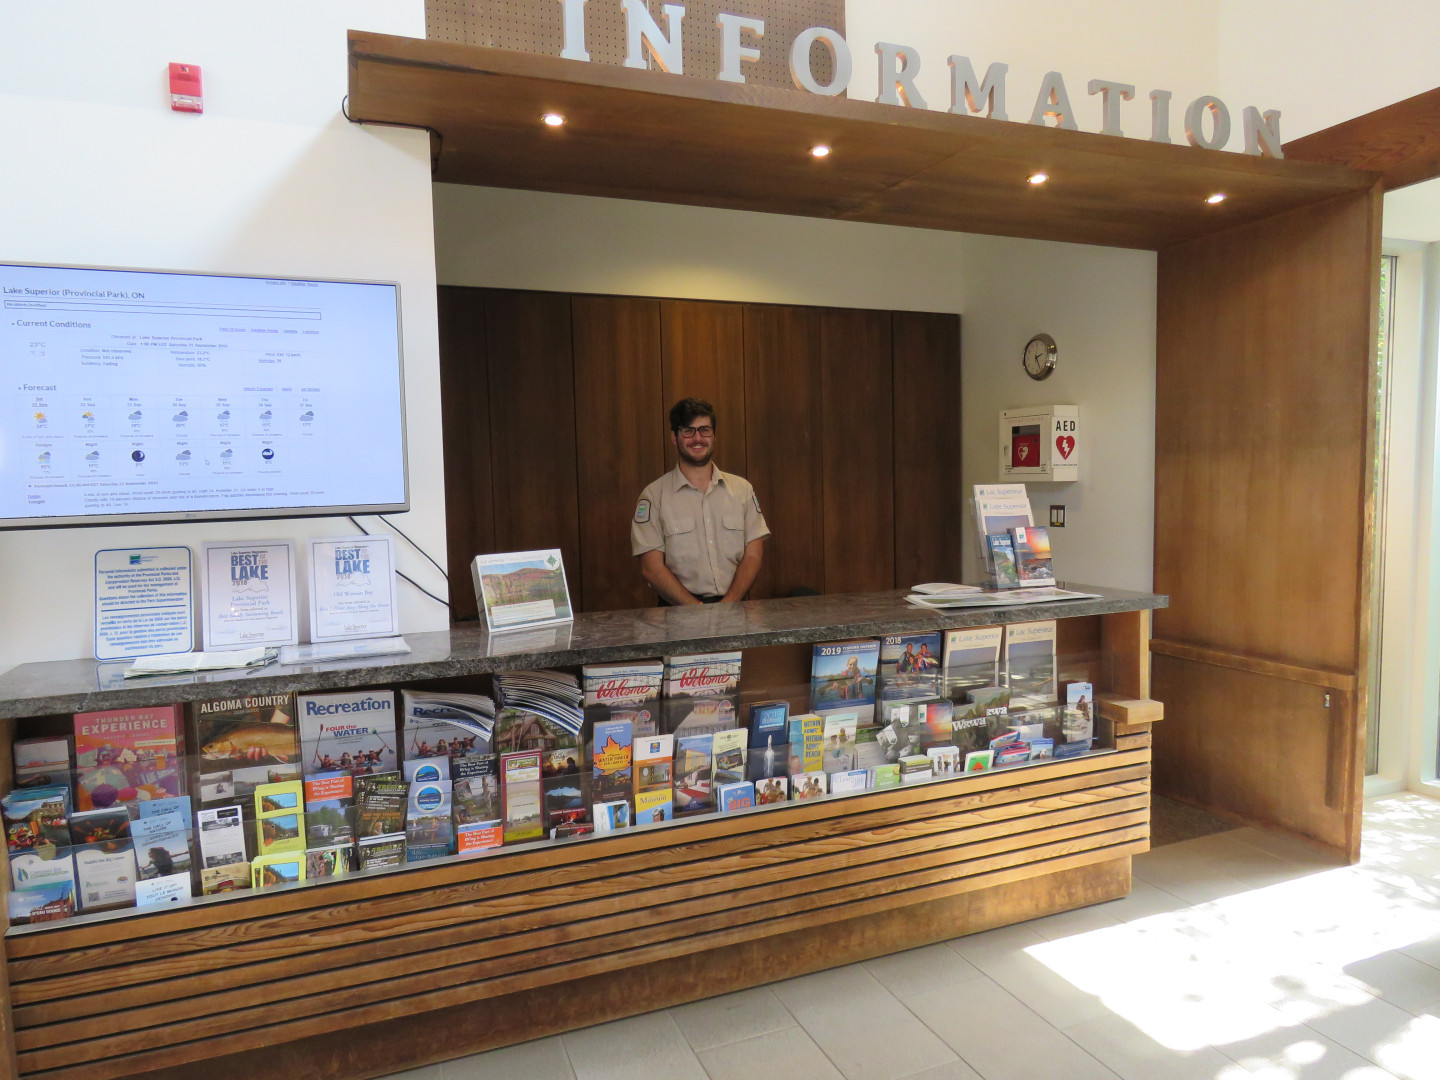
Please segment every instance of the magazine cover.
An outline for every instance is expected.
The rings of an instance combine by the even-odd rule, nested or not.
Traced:
[[[665,657],[662,704],[664,732],[680,735],[698,735],[736,728],[739,724],[739,695],[741,656],[739,651]]]
[[[878,668],[880,644],[875,638],[855,641],[820,644],[813,646],[812,663],[811,711],[818,714],[836,711],[855,712],[859,726],[868,726],[874,722],[876,677]]]
[[[1010,529],[1013,546],[1014,565],[1021,587],[1052,586],[1056,583],[1052,565],[1051,546],[1047,528],[1043,526],[1018,526]]]
[[[1008,685],[1014,703],[1028,705],[1049,703],[1057,700],[1056,664],[1056,625],[1053,620],[1007,625],[1005,650]]]
[[[246,695],[194,703],[191,707],[190,729],[196,754],[197,788],[201,805],[249,799],[257,785],[301,778],[301,753],[293,693]]]
[[[401,692],[400,710],[399,756],[404,759],[491,753],[496,751],[492,742],[496,711],[494,701],[483,695],[456,693],[427,693],[405,690]]]
[[[301,694],[297,699],[300,729],[304,774],[346,771],[356,774],[392,772],[398,767],[395,695],[389,691],[327,694]]]
[[[136,814],[139,801],[179,796],[183,792],[181,715],[179,705],[80,713],[74,715],[76,770],[75,809],[82,811],[124,803]]]
[[[663,675],[663,664],[659,660],[599,665],[587,665],[582,668],[585,719],[592,725],[611,720],[629,720],[634,738],[659,734],[660,693]]]
[[[943,650],[942,632],[933,632],[886,636],[881,639],[878,676],[881,700],[900,700],[933,696],[938,692]]]

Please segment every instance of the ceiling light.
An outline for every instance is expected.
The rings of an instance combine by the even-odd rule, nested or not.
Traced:
[[[1215,205],[1224,202],[1227,198],[1226,194],[1217,192],[1207,197],[1205,200],[1206,204]]]
[[[825,158],[831,153],[831,149],[828,145],[818,144],[811,148],[810,152],[813,157],[818,158]]]
[[[561,127],[565,122],[565,117],[557,113],[548,113],[543,115],[542,120],[547,126],[554,127]]]
[[[1027,178],[1027,182],[1032,185],[1040,185],[1044,183],[1048,180],[1048,174],[1041,172],[1036,172]]]

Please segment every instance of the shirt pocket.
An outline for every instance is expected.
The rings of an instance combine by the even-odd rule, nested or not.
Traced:
[[[700,555],[700,532],[693,517],[679,518],[666,518],[662,516],[662,527],[664,534],[664,547],[667,563],[676,575],[683,578],[687,570],[692,572]]]
[[[725,511],[721,518],[718,540],[720,556],[732,566],[737,565],[743,557],[746,542],[745,537],[745,513],[743,507]]]

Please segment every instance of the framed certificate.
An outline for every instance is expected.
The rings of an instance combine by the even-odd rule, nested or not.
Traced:
[[[400,634],[394,540],[388,535],[352,535],[341,538],[313,539],[308,541],[310,642],[324,642],[363,638],[394,636]]]
[[[298,624],[295,543],[286,539],[251,542],[223,542],[202,544],[201,569],[203,613],[203,648],[207,651],[298,644]]]

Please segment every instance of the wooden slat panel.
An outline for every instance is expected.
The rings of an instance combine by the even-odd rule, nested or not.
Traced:
[[[961,433],[960,316],[897,311],[892,314],[894,450],[895,587],[905,588],[928,581],[961,581],[962,571],[961,539],[963,526],[960,462]]]
[[[584,447],[577,460],[583,609],[589,611],[630,609],[654,604],[654,594],[644,582],[630,548],[630,525],[641,490],[663,471],[662,440],[664,408],[661,392],[659,301],[605,296],[575,296],[572,301],[577,439]]]
[[[167,978],[151,966],[148,984],[132,989],[104,989],[18,1010],[16,1023],[25,1028],[58,1025],[26,1036],[27,1049],[60,1041],[76,1027],[60,1021],[99,1015],[101,1029],[122,1030],[218,1012],[234,1003],[247,1006],[462,962],[468,958],[532,950],[576,938],[573,925],[593,920],[579,937],[613,933],[613,916],[629,913],[628,928],[678,918],[683,912],[680,901],[697,901],[700,912],[727,905],[730,892],[773,880],[778,859],[716,860],[701,877],[659,874],[627,875],[618,892],[587,900],[567,894],[539,897],[551,907],[512,915],[504,904],[474,905],[464,925],[402,935],[374,931],[365,943],[338,942],[321,932],[291,944],[288,958],[205,974]],[[1148,792],[1132,783],[1083,793],[1091,799],[1049,798],[988,811],[960,813],[869,833],[839,847],[834,842],[787,847],[784,865],[803,865],[803,874],[810,875],[1001,837],[1021,837],[1038,829],[1138,811],[1148,807]],[[655,913],[651,918],[639,915],[641,905]],[[559,927],[558,937],[537,932]],[[494,940],[525,932],[524,939]]]
[[[182,1022],[186,1010],[162,1006],[19,1033],[19,1042],[29,1061],[74,1061],[75,1045],[83,1044],[86,1055],[123,1053],[267,1024],[505,975],[523,974],[543,966],[594,957],[742,923],[759,923],[779,914],[828,908],[836,900],[884,892],[889,878],[902,882],[916,876],[931,880],[934,872],[991,859],[1008,859],[1013,866],[1028,860],[1030,850],[1069,842],[1087,850],[1122,833],[1129,839],[1149,822],[1143,797],[1126,812],[1081,818],[1073,812],[1010,823],[1004,834],[992,826],[993,838],[938,846],[917,841],[887,846],[862,865],[833,859],[830,866],[805,864],[795,876],[714,879],[688,896],[635,894],[638,907],[625,919],[606,918],[595,937],[575,940],[563,933],[525,935],[525,951],[512,956],[499,955],[484,943],[467,948],[414,954],[412,967],[403,959],[386,964],[297,979],[275,988],[293,1000],[278,1002],[263,989],[213,995],[215,1017]],[[144,1021],[163,1029],[108,1036],[119,1025],[139,1028]],[[58,1043],[51,1057],[28,1052]]]
[[[837,909],[848,915],[863,914],[878,905],[894,907],[896,898],[920,900],[934,895],[934,888],[979,887],[974,879],[987,873],[1078,856],[1099,860],[1143,844],[1149,826],[1140,824],[1103,833],[1048,842],[1019,855],[1004,853],[958,865],[948,864],[800,897],[794,900],[756,905],[754,912],[765,921],[737,927],[731,912],[692,921],[682,936],[518,975],[425,992],[422,985],[411,996],[334,1010],[313,1019],[300,1019],[233,1033],[216,1026],[216,1036],[166,1049],[132,1054],[129,1061],[155,1065],[275,1042],[401,1015],[410,1015],[458,1003],[705,949],[719,947],[791,929],[833,921],[830,911]],[[21,1068],[28,1072],[74,1064],[80,1045],[21,1054]],[[193,1040],[220,1020],[176,1025],[167,1035],[182,1035]],[[122,1036],[115,1040],[97,1040],[85,1045],[91,1053],[132,1043],[133,1036]],[[246,1023],[243,1012],[230,1015],[233,1022]],[[352,992],[344,997],[363,998],[364,992]]]
[[[820,382],[819,316],[816,309],[747,304],[744,310],[747,467],[772,535],[767,541],[764,566],[750,594],[755,599],[788,595],[796,588],[824,592],[823,476],[820,435],[823,421]]]
[[[490,413],[493,474],[495,544],[499,551],[520,551],[559,547],[563,552],[572,604],[583,596],[578,515],[576,424],[569,297],[557,294],[486,290],[485,323],[490,382]]]
[[[457,620],[476,618],[479,613],[468,566],[476,554],[496,551],[493,503],[489,387],[484,318],[484,293],[477,289],[441,286],[438,295],[442,430],[444,455],[448,570],[451,578],[451,618]]]
[[[714,462],[722,469],[749,478],[747,471],[744,369],[744,307],[739,304],[705,301],[661,300],[662,379],[662,399],[665,410],[687,396],[709,401],[718,412],[720,428],[715,445]],[[673,468],[678,460],[668,433],[664,439],[666,469]],[[663,434],[669,431],[663,416],[656,421]]]
[[[1206,665],[1157,654],[1154,659],[1155,692],[1166,702],[1166,720],[1154,730],[1155,791],[1159,794],[1267,828],[1278,828],[1308,837],[1344,854],[1349,851],[1350,810],[1334,805],[1333,795],[1336,746],[1335,726],[1351,722],[1333,695],[1331,709],[1324,708],[1324,688]]]
[[[891,318],[889,312],[825,308],[820,314],[821,432],[824,520],[824,590],[831,593],[882,590],[894,587],[897,524],[893,491],[896,468],[892,408]]]
[[[564,885],[566,903],[612,893],[633,875],[662,873],[669,867],[689,867],[699,873],[727,858],[784,863],[786,851],[804,843],[829,844],[862,829],[892,829],[918,819],[969,810],[985,816],[1007,816],[1007,807],[1045,799],[1086,802],[1107,796],[1114,786],[1143,783],[1148,773],[1148,754],[1119,753],[1032,767],[1036,782],[987,788],[975,788],[982,776],[930,787],[952,787],[949,798],[877,806],[860,815],[837,814],[765,829],[765,815],[748,815],[751,832],[624,854],[611,844],[593,846],[589,860],[545,869],[526,864],[523,855],[491,861],[495,868],[519,862],[512,874],[429,888],[421,894],[405,888],[404,876],[391,876],[392,896],[376,889],[385,879],[370,882],[377,894],[317,910],[235,922],[234,926],[186,928],[181,920],[169,919],[177,932],[158,937],[66,950],[11,962],[20,1001],[27,1003],[104,989],[117,990],[143,962],[154,977],[174,977],[287,956],[306,949],[317,933],[333,945],[362,944],[382,936],[451,925],[508,896],[511,911],[525,911],[541,902],[529,899],[548,887]],[[1108,762],[1114,768],[1056,771],[1068,766]],[[329,889],[309,891],[321,900]]]

